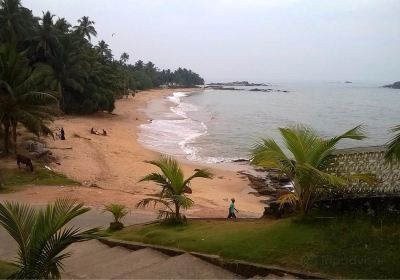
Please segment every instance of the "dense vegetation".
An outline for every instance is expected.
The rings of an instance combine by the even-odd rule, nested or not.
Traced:
[[[98,111],[113,111],[115,99],[136,90],[142,90],[165,85],[177,87],[190,87],[205,82],[200,76],[190,70],[180,68],[175,71],[167,70],[160,70],[151,62],[144,63],[140,60],[133,64],[128,63],[129,57],[128,53],[123,53],[119,59],[115,58],[108,44],[101,39],[96,45],[92,41],[97,34],[93,21],[85,15],[74,25],[48,11],[43,13],[42,17],[35,17],[29,9],[22,6],[19,0],[0,0],[0,137],[4,135],[4,150],[8,153],[12,135],[16,143],[16,129],[19,123],[35,134],[44,133],[50,133],[47,123],[57,112],[58,106],[64,113],[92,113]]]
[[[400,269],[397,263],[397,255],[400,248],[399,235],[399,217],[372,217],[353,214],[355,215],[328,218],[329,214],[325,213],[313,216],[305,220],[290,218],[278,220],[241,220],[237,221],[191,220],[185,225],[172,226],[163,224],[141,225],[127,227],[121,231],[112,233],[112,238],[168,246],[186,250],[218,255],[224,258],[242,260],[271,265],[275,265],[296,270],[316,272],[338,277],[367,279],[376,278],[400,278]]]

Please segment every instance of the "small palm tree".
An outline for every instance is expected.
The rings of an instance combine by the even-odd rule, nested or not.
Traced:
[[[118,230],[123,228],[123,223],[121,222],[124,217],[128,214],[128,210],[126,206],[124,205],[118,204],[114,204],[110,203],[110,204],[104,206],[103,212],[109,212],[113,215],[114,219],[114,221],[110,223],[110,229],[113,230]]]
[[[191,193],[190,184],[194,178],[205,178],[209,179],[213,178],[213,174],[208,169],[196,169],[194,174],[186,179],[177,161],[171,157],[163,155],[158,160],[152,161],[145,161],[148,163],[158,167],[161,171],[161,173],[152,173],[142,178],[139,182],[150,181],[157,183],[161,187],[161,191],[155,195],[155,198],[146,198],[140,201],[137,205],[137,207],[145,207],[153,203],[154,205],[163,204],[166,209],[160,210],[159,213],[159,217],[167,220],[171,219],[180,222],[184,217],[181,213],[181,208],[186,209],[190,208],[194,204],[193,200],[188,197],[185,193]]]
[[[391,140],[387,143],[388,149],[385,155],[385,158],[389,161],[393,161],[395,160],[400,161],[400,125],[397,125],[391,129],[391,132],[396,133]]]
[[[94,238],[98,229],[95,228],[83,231],[76,227],[68,226],[68,223],[75,218],[90,210],[89,208],[83,206],[83,203],[79,203],[75,200],[66,198],[56,200],[54,204],[49,204],[44,208],[39,210],[25,204],[9,202],[0,203],[0,224],[18,244],[18,256],[15,263],[19,270],[11,277],[18,279],[37,279],[60,278],[60,271],[63,261],[71,254],[63,252],[72,244]]]
[[[304,126],[298,126],[294,128],[279,128],[285,147],[281,148],[273,139],[264,139],[252,149],[252,163],[259,166],[267,168],[273,168],[278,170],[290,179],[294,187],[294,193],[285,194],[279,198],[281,205],[288,203],[294,206],[298,206],[303,214],[307,214],[316,198],[317,191],[323,187],[328,186],[343,186],[347,184],[349,179],[362,179],[367,180],[368,176],[357,175],[346,177],[336,176],[328,173],[325,171],[332,159],[332,154],[335,150],[338,142],[344,139],[349,139],[360,140],[366,137],[362,131],[362,126],[357,126],[341,135],[328,139],[321,138],[315,131],[308,127]]]

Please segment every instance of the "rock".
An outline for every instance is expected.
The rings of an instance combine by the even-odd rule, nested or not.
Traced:
[[[400,89],[400,81],[396,81],[398,82],[394,82],[393,84],[383,86],[383,87],[388,88],[396,89]]]
[[[89,187],[94,188],[99,188],[98,184],[96,183],[91,183],[89,186]]]
[[[236,160],[232,160],[232,162],[237,162],[235,163],[240,162],[249,162],[249,160],[247,159],[234,159]]]

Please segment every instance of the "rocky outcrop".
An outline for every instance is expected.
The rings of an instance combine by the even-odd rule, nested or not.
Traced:
[[[213,83],[207,84],[210,86],[267,86],[267,84],[263,83],[250,83],[247,81],[234,81],[236,82],[219,83]]]
[[[51,162],[56,160],[51,150],[47,148],[46,148],[45,144],[42,143],[34,140],[28,140],[24,142],[23,142],[22,146],[31,156],[44,161],[47,162]]]
[[[396,81],[398,82],[395,82],[392,84],[387,85],[383,86],[383,87],[395,89],[400,89],[400,81]]]
[[[254,169],[256,170],[239,171],[238,173],[247,177],[250,182],[252,187],[256,190],[259,195],[265,195],[270,196],[273,198],[278,198],[283,194],[288,192],[292,189],[289,184],[290,182],[289,178],[281,174],[276,170]]]

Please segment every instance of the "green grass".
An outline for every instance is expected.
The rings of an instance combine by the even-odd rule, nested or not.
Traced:
[[[400,223],[391,219],[381,224],[373,218],[367,217],[345,217],[332,219],[310,219],[301,221],[293,218],[279,220],[227,221],[189,220],[188,225],[172,226],[156,224],[143,226],[132,226],[111,234],[111,238],[168,246],[185,250],[213,254],[229,259],[237,259],[271,265],[277,265],[288,268],[321,273],[338,277],[363,278],[400,278],[400,268],[398,264],[400,248]]]
[[[19,187],[26,185],[75,185],[79,185],[79,183],[73,180],[66,177],[66,176],[44,168],[37,167],[33,173],[22,168],[21,169],[15,168],[4,168],[0,170],[0,177],[2,185],[0,187],[0,192],[10,192],[17,191]]]
[[[9,277],[10,275],[16,271],[16,267],[11,264],[0,260],[0,279],[5,279]]]

